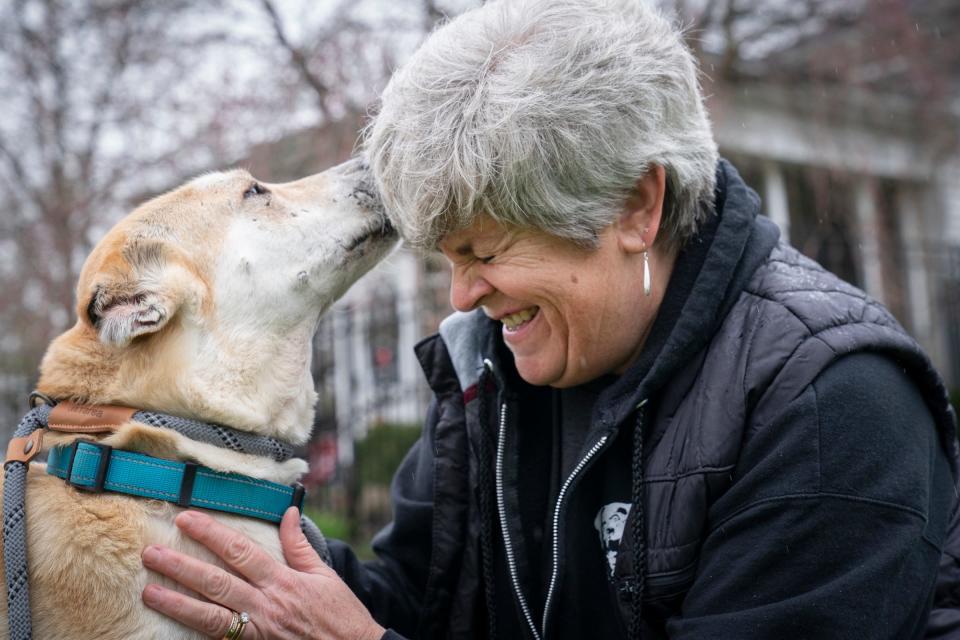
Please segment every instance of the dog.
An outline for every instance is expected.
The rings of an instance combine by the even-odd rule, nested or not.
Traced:
[[[399,239],[386,218],[363,161],[355,159],[316,175],[286,184],[264,184],[242,169],[204,175],[137,208],[107,234],[84,263],[77,290],[77,323],[51,343],[41,363],[38,391],[54,399],[93,405],[119,405],[219,424],[298,445],[309,439],[316,397],[310,369],[312,337],[321,315],[357,280],[395,247]],[[33,631],[36,638],[194,638],[202,636],[142,606],[139,594],[149,581],[176,588],[172,582],[143,568],[139,554],[148,544],[161,544],[223,566],[212,554],[179,534],[172,520],[182,510],[176,504],[109,493],[82,493],[33,463],[28,474],[26,505]],[[192,440],[171,430],[128,421],[99,441],[115,448],[176,460],[283,484],[293,483],[308,467],[302,459],[277,461]],[[215,517],[246,534],[282,562],[277,526],[268,522],[211,511]],[[78,435],[48,431],[42,448],[69,444]],[[5,597],[0,610],[7,618]],[[8,637],[3,623],[0,638]]]

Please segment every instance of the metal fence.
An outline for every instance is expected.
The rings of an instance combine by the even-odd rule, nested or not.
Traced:
[[[314,339],[313,374],[318,396],[313,440],[328,441],[334,437],[334,448],[324,447],[326,455],[335,455],[338,469],[353,464],[353,443],[364,438],[371,429],[386,425],[419,425],[425,415],[431,394],[413,354],[413,346],[420,334],[412,332],[417,324],[411,301],[392,300],[390,305],[347,306],[337,309],[323,321]],[[329,465],[325,463],[323,473],[311,481],[320,483],[328,481]]]
[[[350,538],[363,551],[372,534],[391,518],[388,483],[406,451],[417,437],[432,396],[413,350],[419,340],[437,330],[440,320],[450,312],[448,300],[449,278],[447,266],[430,257],[424,262],[406,256],[403,263],[367,280],[324,318],[314,339],[313,372],[318,397],[314,436],[306,453],[311,469],[304,482],[309,487],[309,503],[332,535]]]

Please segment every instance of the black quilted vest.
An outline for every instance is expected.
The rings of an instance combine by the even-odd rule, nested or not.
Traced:
[[[615,433],[632,427],[637,404],[646,399],[657,398],[645,423],[644,493],[647,512],[658,515],[645,521],[644,605],[663,619],[677,612],[694,575],[710,509],[732,484],[739,452],[750,435],[745,426],[759,431],[839,356],[865,350],[890,354],[910,372],[928,403],[951,461],[954,478],[959,478],[954,416],[942,381],[919,346],[881,305],[780,241],[774,225],[758,215],[759,201],[727,162],[720,163],[717,208],[723,213],[712,237],[695,240],[711,243],[691,294],[663,346],[638,379],[626,374],[603,398],[603,409],[596,413],[591,434]],[[418,355],[440,405],[433,443],[435,451],[433,549],[419,636],[467,638],[483,636],[484,623],[480,508],[478,498],[483,435],[496,428],[500,403],[523,401],[483,376],[485,357],[502,367],[510,365],[497,359],[498,327],[479,312],[452,316],[435,336],[418,345]],[[938,597],[948,598],[957,593],[959,538],[953,537],[941,571],[945,584]],[[630,544],[621,550],[614,578],[626,587],[633,583]],[[558,606],[573,606],[564,600],[562,571],[558,587]],[[621,601],[624,620],[630,620],[629,597]],[[481,413],[489,423],[485,430],[480,423]],[[632,538],[629,526],[622,539]]]

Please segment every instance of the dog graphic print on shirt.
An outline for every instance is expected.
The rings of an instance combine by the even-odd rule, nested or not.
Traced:
[[[594,527],[599,533],[601,544],[604,550],[609,567],[609,575],[613,577],[617,557],[626,522],[632,505],[624,502],[613,502],[602,507],[595,518]]]

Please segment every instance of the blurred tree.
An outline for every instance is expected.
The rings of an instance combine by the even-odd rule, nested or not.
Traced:
[[[74,288],[83,260],[102,231],[133,204],[198,172],[237,162],[257,143],[350,116],[355,126],[388,78],[395,61],[408,53],[445,12],[432,0],[416,0],[383,7],[343,1],[324,8],[305,0],[210,0],[206,2],[131,0],[17,0],[0,4],[0,126],[0,282],[0,325],[8,335],[0,340],[1,369],[33,372],[43,347],[73,319]]]
[[[472,6],[480,4],[480,0],[462,0],[441,5],[435,0],[411,0],[391,5],[379,5],[374,12],[371,6],[351,0],[339,0],[327,6],[318,19],[316,8],[310,3],[275,0],[256,0],[268,23],[271,36],[268,47],[286,59],[278,61],[280,66],[287,66],[296,72],[290,77],[295,85],[310,92],[324,121],[342,117],[347,113],[364,113],[387,81],[398,60],[406,56],[439,22]]]
[[[709,77],[716,83],[728,83],[764,77],[787,83],[798,81],[821,84],[841,84],[884,93],[907,93],[919,99],[945,99],[956,87],[960,66],[960,46],[952,32],[960,23],[960,5],[952,0],[928,0],[924,2],[909,2],[902,0],[701,0],[657,0],[661,7],[673,13],[684,27],[691,48],[702,61]]]
[[[134,193],[141,193],[151,181],[150,172],[172,165],[203,123],[182,121],[187,105],[182,92],[191,60],[217,39],[201,29],[172,30],[168,27],[193,4],[185,0],[158,3],[147,0],[105,0],[97,2],[66,2],[59,0],[19,0],[0,5],[0,108],[5,115],[0,124],[0,182],[5,213],[0,219],[0,284],[6,293],[0,300],[0,326],[16,329],[17,341],[7,340],[4,359],[32,370],[40,349],[73,317],[73,291],[82,262],[106,218]]]
[[[685,28],[689,45],[700,58],[709,57],[711,61],[711,76],[718,80],[733,81],[744,75],[751,75],[755,69],[752,65],[773,52],[788,49],[807,38],[825,32],[833,26],[847,21],[865,5],[862,0],[658,0],[661,6],[674,13]]]

